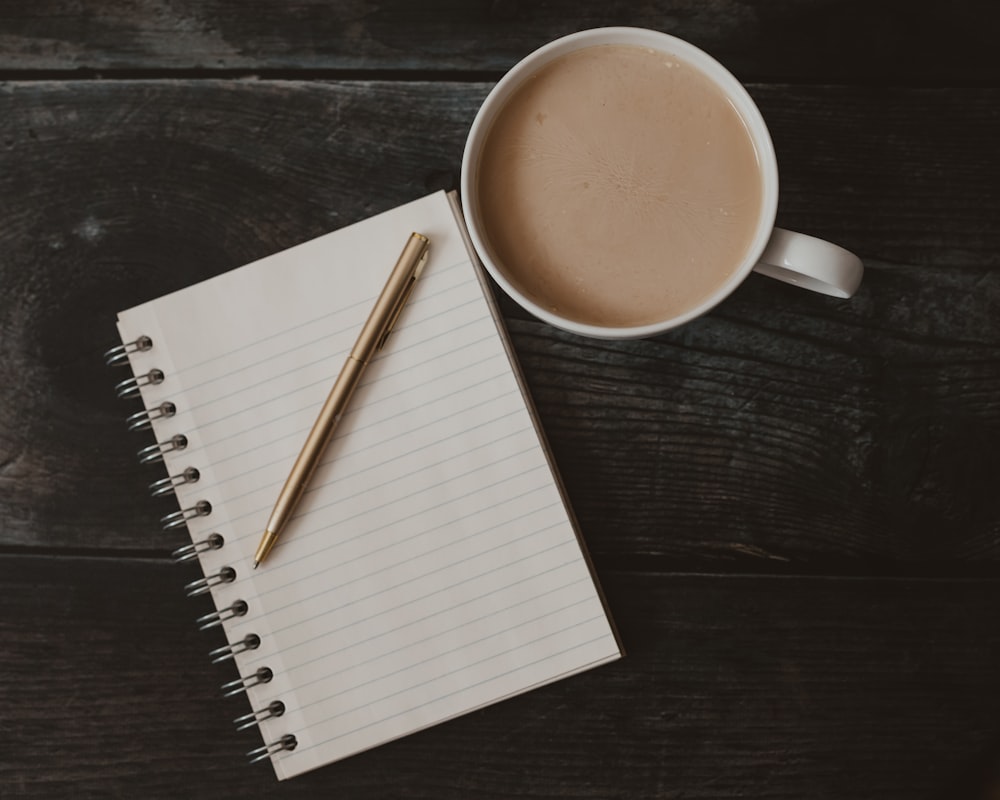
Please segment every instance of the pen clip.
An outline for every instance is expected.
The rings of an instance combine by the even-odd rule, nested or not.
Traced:
[[[376,352],[381,351],[394,328],[396,323],[412,292],[418,277],[419,277],[427,261],[429,253],[429,249],[425,248],[404,290],[400,295],[393,309],[385,329],[381,335],[376,346]]]

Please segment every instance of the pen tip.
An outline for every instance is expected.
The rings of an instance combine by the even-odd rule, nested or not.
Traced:
[[[256,560],[255,560],[253,564],[253,569],[257,569],[257,566],[258,568],[260,562]]]

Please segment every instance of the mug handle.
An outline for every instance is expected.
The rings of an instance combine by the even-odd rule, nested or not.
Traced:
[[[864,271],[862,261],[850,251],[821,239],[775,227],[759,261],[754,267],[754,271],[785,282],[828,295],[841,298],[850,298],[860,285]]]

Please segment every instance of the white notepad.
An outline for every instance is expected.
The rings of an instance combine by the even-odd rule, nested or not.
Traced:
[[[183,434],[188,445],[162,456],[169,476],[194,466],[201,478],[175,487],[181,510],[209,501],[212,513],[187,520],[193,543],[221,533],[225,545],[198,554],[205,576],[235,569],[235,579],[211,588],[217,610],[245,600],[247,613],[224,621],[225,638],[235,644],[254,633],[260,646],[234,655],[240,676],[268,667],[274,678],[245,690],[254,711],[280,700],[285,711],[258,723],[278,778],[287,778],[621,656],[622,652],[494,312],[469,250],[454,198],[438,193],[119,314],[122,342],[151,337],[152,348],[129,354],[135,376],[162,370],[163,382],[142,386],[141,401],[147,410],[172,401],[177,413],[152,421],[157,443]],[[271,508],[313,421],[411,230],[431,240],[430,259],[392,336],[366,372],[294,518],[265,563],[254,572],[252,559]],[[224,644],[217,633],[205,636],[208,647]]]

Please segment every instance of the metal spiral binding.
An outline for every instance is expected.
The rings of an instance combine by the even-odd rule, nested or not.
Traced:
[[[258,635],[250,633],[241,640],[210,651],[209,656],[212,663],[220,663],[227,660],[233,659],[237,654],[248,651],[257,649],[260,645],[261,641]]]
[[[129,353],[136,352],[146,351],[152,348],[153,344],[152,340],[149,336],[141,335],[131,342],[119,345],[111,348],[104,353],[104,357],[105,361],[108,366],[118,366],[127,364]]]
[[[233,721],[237,731],[245,730],[252,727],[262,721],[268,719],[282,716],[285,712],[285,706],[283,702],[279,701],[273,701],[264,708],[238,717]]]
[[[182,450],[186,448],[188,443],[187,437],[182,434],[177,434],[169,439],[141,449],[137,453],[140,464],[150,464],[162,461],[165,454],[172,451]]]
[[[188,596],[192,597],[204,594],[210,591],[212,587],[224,583],[229,583],[234,581],[236,577],[236,570],[229,566],[225,566],[216,573],[199,579],[186,584],[185,589]]]
[[[204,615],[196,619],[196,623],[200,630],[206,630],[221,625],[223,621],[237,617],[246,615],[248,608],[248,604],[242,600],[237,600],[227,608]]]
[[[171,555],[174,563],[181,563],[196,559],[199,553],[219,549],[223,546],[224,542],[223,536],[217,532],[213,532],[203,540],[182,546],[173,551]]]
[[[137,431],[150,429],[152,426],[152,420],[156,419],[173,417],[176,413],[176,405],[172,402],[166,401],[151,409],[145,409],[129,416],[126,420],[127,427],[129,431]]]
[[[205,500],[200,500],[194,506],[170,513],[162,517],[160,521],[164,530],[168,530],[184,526],[188,520],[201,516],[206,516],[210,514],[212,510],[211,503]]]
[[[197,482],[200,478],[200,471],[193,467],[189,467],[179,474],[156,480],[149,485],[150,494],[154,497],[163,496],[172,493],[176,487],[184,484]]]
[[[128,431],[144,431],[152,428],[154,420],[173,417],[177,412],[177,406],[171,401],[164,401],[154,407],[127,416],[126,423]],[[154,367],[145,373],[122,380],[114,386],[118,398],[129,399],[141,396],[141,387],[163,383],[165,378],[164,371]],[[162,462],[167,453],[185,449],[189,443],[186,436],[178,434],[168,439],[140,449],[137,454],[141,465]],[[103,353],[107,366],[129,365],[129,354],[151,350],[153,343],[149,336],[141,335],[131,342],[115,346]],[[151,482],[149,489],[152,496],[157,497],[173,493],[178,486],[199,481],[201,475],[195,467],[188,467],[180,473]],[[204,539],[176,549],[171,555],[177,564],[196,559],[200,553],[222,548],[225,539],[218,533],[212,533]],[[189,583],[184,587],[189,597],[209,593],[213,587],[236,580],[236,570],[227,565],[215,573]],[[227,607],[199,617],[195,622],[202,631],[222,625],[224,621],[246,615],[249,607],[245,601],[237,600]],[[251,633],[239,640],[209,652],[211,663],[218,663],[235,658],[240,653],[257,649],[261,642],[259,635]],[[170,513],[160,519],[165,530],[184,526],[191,519],[212,513],[211,503],[202,499],[193,506]],[[234,696],[252,687],[270,682],[274,673],[269,667],[259,667],[253,674],[221,685],[223,696]],[[265,707],[234,719],[237,730],[246,730],[265,720],[280,717],[285,713],[285,703],[275,700]],[[250,764],[265,760],[275,753],[294,750],[298,743],[295,735],[287,734],[247,753]]]
[[[154,368],[143,374],[126,379],[116,384],[115,390],[118,397],[124,399],[128,399],[139,396],[141,387],[148,385],[155,385],[163,382],[165,376],[162,370]]]
[[[290,734],[286,734],[279,739],[248,752],[247,756],[251,764],[264,760],[268,758],[275,753],[282,751],[289,751],[294,750],[297,745],[297,740],[295,736]]]
[[[260,667],[251,675],[228,682],[222,685],[221,689],[224,697],[230,697],[246,691],[252,687],[270,682],[273,678],[273,673],[271,669],[267,667]]]

